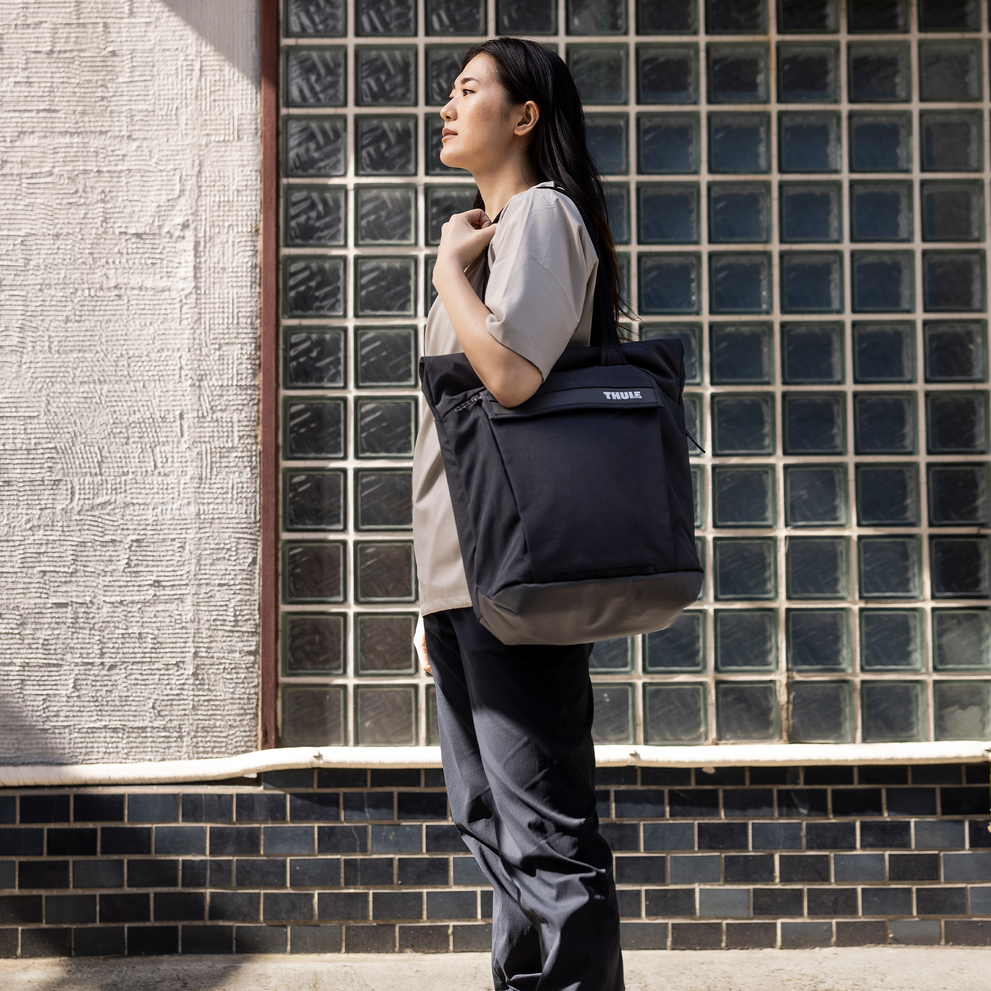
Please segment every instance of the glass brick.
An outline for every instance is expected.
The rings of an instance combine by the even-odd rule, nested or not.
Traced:
[[[855,323],[853,327],[854,342],[853,346],[854,376],[856,382],[910,382],[915,380],[915,329],[913,324],[900,322],[870,323]]]
[[[438,721],[437,706],[436,687],[432,684],[426,685],[426,715],[427,721],[426,734],[428,746],[440,746],[440,737]]]
[[[331,176],[343,175],[346,169],[346,118],[342,116],[314,117],[289,116],[282,119],[284,140],[282,165],[285,175],[294,177]]]
[[[346,614],[325,615],[308,613],[296,614],[287,613],[282,615],[282,666],[284,675],[343,674],[346,637]]]
[[[771,256],[767,253],[750,252],[737,254],[723,253],[710,253],[710,310],[713,314],[750,313],[768,313],[771,309]]]
[[[712,407],[714,443],[714,454],[721,455],[774,454],[774,397],[766,394],[748,395],[733,393],[712,396]]]
[[[911,114],[897,112],[872,114],[853,113],[849,115],[850,168],[853,172],[906,172],[911,170]]]
[[[287,685],[282,687],[282,719],[280,742],[282,746],[340,746],[345,744],[344,731],[344,689],[330,686],[311,686]]]
[[[356,33],[360,36],[407,36],[416,34],[416,10],[414,0],[355,0],[355,11]]]
[[[925,311],[967,311],[982,312],[985,308],[985,257],[983,251],[958,252],[942,251],[923,251],[924,307]]]
[[[356,316],[416,316],[416,258],[392,256],[384,257],[358,256],[355,261]]]
[[[628,115],[588,114],[586,118],[586,135],[588,146],[600,174],[605,175],[626,175],[629,171],[628,146]]]
[[[913,255],[912,251],[880,252],[857,251],[851,253],[851,263],[853,287],[853,308],[855,312],[911,312],[914,308],[914,272]]]
[[[593,672],[631,672],[633,668],[633,655],[634,649],[632,637],[625,637],[595,643],[589,661],[589,669]]]
[[[305,543],[283,542],[283,560],[284,602],[289,603],[343,602],[345,598],[345,544],[337,542],[317,542]]]
[[[686,431],[690,436],[686,441],[689,451],[689,457],[695,457],[701,453],[690,438],[704,438],[704,424],[702,398],[700,394],[686,393],[682,396],[685,412]]]
[[[868,742],[910,742],[925,739],[925,720],[924,687],[921,682],[905,682],[883,681],[879,682],[866,682],[862,684],[862,703],[863,741]]]
[[[787,242],[838,242],[842,236],[841,230],[840,187],[838,183],[780,183],[779,190],[781,240]]]
[[[991,681],[937,681],[934,686],[935,740],[940,741],[967,740],[986,740],[991,734]]]
[[[647,634],[644,639],[644,672],[649,673],[666,673],[704,672],[706,666],[705,655],[705,613],[698,611],[684,611],[667,629]]]
[[[796,743],[852,743],[854,738],[853,694],[852,683],[844,681],[833,682],[822,681],[792,684],[789,688],[790,728],[789,739]]]
[[[436,256],[426,256],[424,259],[424,283],[425,309],[428,314],[438,295],[435,288],[432,284],[432,273],[436,260]]]
[[[414,673],[416,661],[413,646],[413,639],[416,623],[416,616],[408,614],[376,614],[372,615],[357,615],[356,620],[356,671],[358,675],[389,675]]]
[[[284,14],[283,29],[286,37],[343,37],[346,33],[346,6],[344,0],[286,0]]]
[[[417,101],[416,86],[416,47],[398,46],[381,47],[357,46],[355,50],[356,97],[355,102],[358,106],[379,106],[386,105],[415,106]]]
[[[636,53],[637,61],[637,102],[641,104],[690,104],[698,102],[699,81],[698,76],[698,47],[693,45],[638,45]]]
[[[497,33],[503,35],[552,35],[557,33],[557,3],[552,0],[496,0],[496,11]]]
[[[838,31],[839,19],[837,0],[778,0],[777,21],[777,28],[780,32],[789,34],[811,32],[833,33]]]
[[[842,257],[839,253],[827,252],[782,252],[780,258],[781,307],[784,313],[826,313],[843,312],[843,298]]]
[[[986,526],[989,521],[989,466],[984,463],[955,465],[941,464],[929,464],[928,472],[929,521],[932,526]]]
[[[927,421],[927,447],[929,452],[937,454],[964,453],[977,454],[988,453],[988,423],[987,392],[955,393],[928,393],[926,397]]]
[[[921,41],[919,45],[920,101],[948,102],[976,101],[981,99],[981,47],[978,41]]]
[[[692,482],[693,498],[694,524],[696,528],[704,526],[705,516],[705,497],[706,487],[704,467],[696,465],[690,468]]]
[[[694,34],[698,33],[697,12],[697,4],[692,0],[636,0],[636,26],[637,34]]]
[[[346,262],[344,258],[322,256],[310,257],[293,255],[282,259],[284,317],[329,316],[343,316],[345,307],[345,276]]]
[[[638,257],[640,294],[639,303],[640,312],[647,314],[699,313],[700,267],[699,254],[652,254],[640,253]]]
[[[345,244],[345,203],[346,189],[325,186],[304,186],[294,185],[285,187],[284,196],[285,215],[284,220],[284,234],[286,246],[332,246]]]
[[[702,379],[701,338],[701,325],[696,323],[673,323],[669,324],[651,324],[641,326],[641,340],[656,339],[680,340],[683,346],[686,380],[686,384],[700,384]]]
[[[587,44],[567,45],[567,61],[583,104],[622,104],[628,101],[628,49],[626,45]]]
[[[839,100],[839,48],[836,44],[788,43],[779,43],[777,56],[778,70],[778,101],[784,103],[833,103]]]
[[[645,742],[652,745],[704,743],[707,737],[707,723],[706,686],[701,683],[644,685]]]
[[[355,401],[356,437],[357,457],[412,457],[415,436],[416,410],[417,399],[360,398]]]
[[[765,0],[705,0],[706,29],[709,34],[767,34],[767,14]]]
[[[710,380],[716,384],[769,384],[773,381],[772,358],[771,325],[762,323],[756,324],[730,324],[712,323],[710,327]]]
[[[911,84],[910,51],[909,45],[902,43],[873,43],[848,43],[849,96],[850,102],[906,102],[910,97]]]
[[[345,384],[344,359],[345,331],[336,329],[324,330],[304,330],[285,328],[283,332],[284,338],[284,385],[286,389],[303,388],[340,387]]]
[[[788,538],[786,551],[787,561],[787,594],[789,599],[845,599],[848,595],[848,560],[847,541],[843,538],[806,537],[802,538]]]
[[[718,527],[762,527],[773,526],[775,522],[775,487],[774,466],[721,466],[713,468],[713,503],[714,525]]]
[[[816,394],[804,393],[786,393],[783,397],[783,446],[785,454],[845,454],[846,427],[845,422],[845,397],[843,393]]]
[[[781,331],[782,343],[781,353],[783,381],[790,384],[821,384],[842,383],[844,379],[843,336],[843,326],[839,324],[821,324],[800,323],[782,325]]]
[[[776,594],[776,555],[774,538],[719,538],[714,541],[716,599],[754,600],[774,598]]]
[[[355,514],[355,528],[359,530],[390,530],[409,529],[412,525],[412,475],[409,469],[363,469],[355,472],[356,507]]]
[[[637,121],[638,133],[638,170],[645,174],[688,174],[697,173],[699,169],[699,125],[698,116],[694,114],[667,114],[663,115],[638,115]]]
[[[439,245],[441,238],[441,229],[453,215],[466,212],[473,209],[476,193],[475,186],[462,185],[449,187],[427,186],[425,190],[427,221],[426,244],[431,245]]]
[[[840,168],[841,145],[839,113],[802,114],[798,113],[779,113],[779,155],[781,171],[787,173],[809,173],[838,172]]]
[[[982,183],[973,181],[923,181],[921,186],[922,234],[924,241],[982,241],[984,237],[984,200]]]
[[[707,49],[708,83],[707,90],[707,102],[712,103],[764,103],[768,101],[769,84],[768,53],[767,46],[762,44],[708,44]]]
[[[369,117],[355,116],[356,138],[356,171],[358,175],[414,175],[416,171],[416,118],[411,116],[383,117]],[[443,129],[444,123],[438,118],[438,133]]]
[[[721,741],[758,742],[770,742],[778,739],[780,735],[780,714],[775,685],[771,682],[757,683],[726,682],[716,684],[716,700],[718,736]]]
[[[712,173],[760,173],[769,172],[770,148],[768,115],[751,113],[710,113],[708,117],[709,127],[709,168]]]
[[[291,46],[285,49],[285,57],[283,89],[285,105],[291,107],[338,107],[347,105],[345,73],[346,49],[342,46],[332,46],[313,48]]]
[[[709,194],[709,216],[710,240],[714,242],[765,242],[769,240],[770,215],[770,186],[766,183],[710,183],[708,188]]]
[[[411,386],[416,384],[416,327],[367,327],[356,329],[356,347],[357,383],[358,387]]]
[[[979,112],[967,111],[924,112],[920,112],[921,163],[923,171],[980,171],[983,167],[983,118]]]
[[[908,0],[849,0],[847,11],[847,21],[848,31],[869,33],[882,32],[905,32],[909,30],[908,9]]]
[[[427,32],[431,36],[450,35],[484,35],[486,30],[486,5],[483,0],[426,0],[425,13]]]
[[[627,29],[625,0],[566,0],[566,30],[569,35],[596,35],[625,34]]]
[[[787,614],[786,644],[789,669],[801,673],[828,671],[848,671],[850,667],[849,622],[847,611],[843,609],[788,609]]]
[[[991,582],[989,545],[987,537],[947,537],[931,537],[930,544],[930,557],[933,594],[934,598],[991,598]]]
[[[851,239],[855,241],[906,241],[912,238],[911,182],[850,182]]]
[[[445,122],[435,115],[426,115],[425,122],[425,167],[428,175],[460,176],[470,176],[466,170],[448,167],[441,162],[440,155],[442,148],[442,134]]]
[[[777,613],[773,610],[717,610],[715,614],[716,670],[723,673],[747,671],[774,671],[777,666]]]
[[[355,688],[355,735],[357,745],[373,745],[390,746],[413,745],[417,743],[417,719],[416,690],[415,686],[369,687]]]
[[[300,401],[287,399],[284,403],[283,412],[284,439],[283,444],[283,457],[287,459],[333,459],[345,457],[345,401],[337,399]]]
[[[860,582],[861,598],[918,598],[921,592],[920,565],[920,547],[917,538],[904,536],[887,537],[861,537],[858,542],[860,570]]]
[[[980,9],[977,0],[919,0],[918,7],[919,31],[975,31],[980,29]]]
[[[452,45],[436,46],[428,45],[425,49],[425,103],[430,106],[444,106],[448,103],[453,83],[459,74],[464,53],[468,50],[466,45]],[[428,20],[432,16],[428,13]]]
[[[606,208],[607,221],[615,244],[629,244],[631,237],[630,210],[630,195],[629,186],[624,183],[603,183],[603,192]]]
[[[932,614],[934,651],[934,669],[941,671],[966,670],[986,670],[991,668],[991,614],[985,609],[934,609]]]
[[[357,186],[355,190],[355,240],[358,245],[416,244],[416,187],[394,185],[389,186]]]
[[[292,470],[283,473],[283,527],[287,530],[342,530],[345,526],[345,510],[344,473],[340,471],[311,471],[303,472]]]
[[[838,526],[846,523],[846,475],[843,466],[819,465],[785,465],[785,495],[786,521],[789,526]]]
[[[414,602],[417,594],[412,542],[365,543],[361,542],[355,544],[355,601],[363,603],[396,602]]]
[[[869,671],[923,670],[922,616],[918,610],[862,610],[860,614],[861,670]]]
[[[919,524],[919,486],[917,465],[870,464],[857,466],[856,475],[858,522],[861,526],[915,526]]]
[[[592,689],[594,716],[592,731],[593,740],[597,744],[629,743],[633,741],[633,707],[632,686],[594,683]]]

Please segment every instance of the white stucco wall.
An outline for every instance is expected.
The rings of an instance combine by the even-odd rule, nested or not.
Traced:
[[[246,0],[0,0],[0,763],[55,763],[213,756],[253,749],[258,741],[258,487],[257,422],[259,161],[258,3]]]

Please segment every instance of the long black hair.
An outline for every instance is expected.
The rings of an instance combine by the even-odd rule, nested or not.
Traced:
[[[587,146],[584,112],[574,80],[564,61],[539,43],[512,37],[499,37],[474,45],[464,54],[461,70],[478,54],[487,54],[495,60],[500,82],[506,91],[510,105],[518,105],[530,100],[538,105],[540,116],[526,147],[527,161],[538,182],[553,180],[579,205],[593,226],[602,257],[603,272],[616,316],[629,311],[622,298],[622,282],[613,238],[608,224],[605,200],[597,169]],[[479,193],[474,206],[485,207]]]

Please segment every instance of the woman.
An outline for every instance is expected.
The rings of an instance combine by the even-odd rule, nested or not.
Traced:
[[[594,785],[593,710],[587,660],[592,646],[506,646],[480,625],[472,609],[435,425],[427,411],[414,457],[414,539],[420,584],[421,620],[416,639],[423,663],[435,678],[444,772],[455,823],[493,887],[492,965],[496,991],[621,991],[623,983],[618,914],[610,850],[598,831]],[[439,295],[426,320],[426,355],[464,352],[483,384],[503,406],[516,406],[532,396],[568,344],[589,344],[595,277],[605,278],[618,311],[619,275],[598,178],[586,145],[581,101],[565,63],[537,43],[503,37],[470,48],[443,116],[442,162],[471,171],[479,190],[475,209],[453,217],[444,226],[432,279]],[[491,267],[483,302],[480,296],[485,251]],[[586,230],[577,203],[595,228]],[[592,238],[602,247],[602,272]]]

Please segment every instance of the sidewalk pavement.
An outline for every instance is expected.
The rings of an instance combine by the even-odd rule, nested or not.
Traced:
[[[397,955],[225,956],[0,960],[1,991],[492,991],[488,954]],[[991,986],[991,948],[918,947],[876,947],[844,949],[706,951],[636,951],[624,953],[628,991],[987,991]]]

